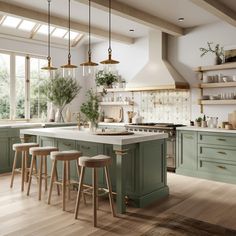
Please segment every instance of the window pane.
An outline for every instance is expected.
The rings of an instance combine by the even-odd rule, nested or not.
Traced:
[[[54,32],[53,31],[52,36],[56,37],[60,37],[61,39],[64,35],[65,37],[65,35],[67,32],[67,30],[60,28],[56,28]]]
[[[4,54],[0,54],[0,119],[9,119],[10,117],[10,55]]]
[[[48,33],[48,25],[41,25],[37,32],[38,33],[47,35]],[[52,32],[55,28],[56,27],[50,26],[50,33],[52,33]]]
[[[16,119],[20,119],[25,118],[25,57],[21,56],[16,56],[16,83],[15,81],[16,89],[16,113],[15,115]]]
[[[19,27],[19,29],[26,31],[32,31],[33,27],[37,24],[36,23],[31,21],[25,20],[23,20]]]
[[[74,40],[79,34],[76,32],[72,31],[71,30],[70,35],[71,40]],[[69,31],[65,36],[64,38],[68,40],[69,38]]]
[[[40,93],[40,86],[43,82],[45,80],[48,78],[48,72],[41,70],[41,66],[42,68],[47,62],[46,60],[35,58],[31,58],[30,61],[30,118],[41,118],[43,113],[46,115],[47,113],[47,98]]]
[[[16,28],[21,21],[21,19],[19,18],[8,16],[7,16],[2,24],[4,26],[15,28]]]

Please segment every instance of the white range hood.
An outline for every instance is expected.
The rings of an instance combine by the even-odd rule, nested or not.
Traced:
[[[147,63],[127,84],[127,89],[147,90],[162,89],[188,89],[189,85],[181,75],[177,71],[167,60],[167,35],[159,31],[150,31],[149,34],[148,41],[149,59]]]

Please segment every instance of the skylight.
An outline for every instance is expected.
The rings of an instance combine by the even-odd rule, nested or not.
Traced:
[[[57,37],[63,38],[67,32],[67,30],[60,28],[56,28],[54,32],[53,31],[52,36]]]
[[[74,40],[79,34],[76,32],[72,31],[71,30],[70,35],[71,40]],[[67,39],[69,38],[69,33],[67,33],[64,38]]]
[[[48,26],[46,25],[41,25],[37,32],[38,33],[46,35],[48,34]],[[56,27],[50,26],[50,33],[52,33],[52,32],[55,28]]]
[[[3,22],[2,25],[7,27],[16,28],[22,20],[19,18],[14,17],[10,16],[7,16]]]
[[[32,32],[32,30],[36,24],[36,23],[31,21],[25,20],[23,20],[19,27],[18,28],[18,29],[30,32],[31,30]]]

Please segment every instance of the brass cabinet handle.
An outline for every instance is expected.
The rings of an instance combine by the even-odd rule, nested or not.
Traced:
[[[227,153],[222,151],[218,151],[219,154],[227,155]]]
[[[69,147],[73,145],[72,144],[64,143],[64,145]]]
[[[81,148],[89,150],[90,148],[91,147],[81,146]]]
[[[224,166],[220,166],[222,165],[216,167],[219,167],[217,168],[224,169],[228,169]]]
[[[226,139],[220,138],[216,139],[219,141],[226,141]]]

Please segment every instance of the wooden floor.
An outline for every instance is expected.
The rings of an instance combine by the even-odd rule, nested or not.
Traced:
[[[14,189],[9,189],[10,175],[4,175],[0,176],[0,235],[6,235],[19,236],[24,235],[44,236],[48,235],[65,236],[69,236],[77,235],[84,236],[88,235],[93,236],[107,235],[105,236],[120,235],[139,235],[151,228],[157,218],[162,216],[165,212],[173,212],[207,222],[231,228],[236,230],[236,185],[227,184],[199,179],[192,178],[169,173],[168,176],[168,184],[170,188],[170,196],[167,198],[144,209],[140,209],[128,207],[126,215],[120,215],[114,219],[111,215],[109,208],[109,202],[102,200],[98,214],[98,228],[92,227],[92,209],[90,196],[88,199],[88,204],[85,206],[82,201],[78,220],[74,220],[73,216],[76,193],[72,194],[72,199],[67,205],[67,212],[62,212],[61,207],[61,199],[56,196],[55,191],[52,198],[52,205],[46,205],[46,195],[44,195],[40,203],[37,199],[36,185],[32,183],[32,194],[28,197],[23,193],[20,192],[20,178],[16,176]]]

